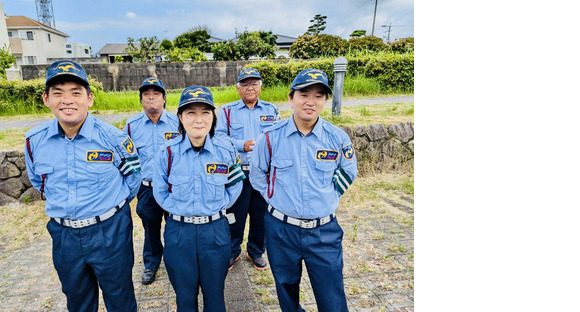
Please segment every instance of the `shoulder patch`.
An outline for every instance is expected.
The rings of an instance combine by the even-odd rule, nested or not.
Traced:
[[[229,168],[227,164],[219,163],[207,163],[206,166],[206,173],[212,175],[216,174],[227,175],[229,172]]]
[[[123,143],[122,144],[126,151],[131,155],[133,155],[135,152],[135,147],[130,137],[128,135],[127,137]]]
[[[342,152],[345,159],[349,160],[353,158],[354,154],[354,150],[352,146],[352,144],[350,144],[342,148]]]
[[[338,158],[339,152],[334,150],[322,150],[320,149],[316,151],[316,158],[317,160],[334,161]]]
[[[108,163],[113,162],[113,153],[112,151],[108,151],[88,150],[86,154],[86,161],[89,162],[95,162]]]
[[[241,157],[240,153],[237,153],[235,159],[234,163],[237,164],[241,163]]]

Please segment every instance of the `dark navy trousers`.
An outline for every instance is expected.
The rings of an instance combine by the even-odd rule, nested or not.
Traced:
[[[132,268],[134,263],[133,240],[133,228],[128,201],[120,211],[107,220],[87,227],[75,229],[63,226],[51,219],[46,226],[53,240],[53,262],[62,285],[62,290],[67,298],[67,311],[98,311],[99,287],[100,286],[107,311],[137,311],[137,307],[132,279]]]
[[[168,214],[158,205],[153,195],[152,187],[141,185],[137,196],[138,200],[136,209],[137,213],[141,219],[144,230],[143,261],[145,269],[153,270],[158,268],[161,262],[163,253],[163,245],[161,241],[161,226],[163,216]]]
[[[177,311],[198,311],[198,294],[200,285],[202,290],[204,311],[226,312],[224,293],[225,281],[229,266],[230,250],[230,234],[229,225],[225,216],[211,223],[198,225],[176,221],[168,216],[165,228],[164,237],[165,243],[164,260],[170,281],[176,294]]]
[[[230,225],[231,235],[231,258],[236,258],[241,252],[241,245],[243,240],[244,232],[247,217],[249,214],[249,230],[247,246],[248,255],[253,259],[262,255],[265,251],[265,243],[264,216],[267,210],[267,203],[259,192],[253,188],[248,178],[243,180],[243,188],[240,195],[232,207],[227,210],[228,213],[234,213],[236,220],[234,224]],[[244,171],[245,175],[249,178],[249,171]]]
[[[265,218],[266,242],[267,254],[275,281],[279,304],[283,312],[289,312],[304,311],[299,304],[299,285],[302,273],[302,260],[306,266],[319,312],[333,312],[348,311],[343,280],[343,259],[342,244],[343,232],[336,219],[324,225],[311,229],[305,229],[285,223],[267,213]]]

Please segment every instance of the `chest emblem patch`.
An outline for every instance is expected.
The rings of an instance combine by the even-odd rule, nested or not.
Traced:
[[[273,115],[261,115],[260,117],[260,121],[263,122],[274,122],[275,120],[275,116]]]
[[[166,140],[170,140],[175,138],[180,135],[178,132],[166,132],[164,133],[164,137]]]
[[[86,161],[89,162],[98,162],[109,163],[113,161],[113,153],[110,151],[87,151],[86,157]]]
[[[339,154],[339,152],[334,150],[317,150],[316,153],[316,158],[317,160],[334,161],[336,160]]]
[[[213,175],[214,174],[218,174],[227,175],[229,172],[229,168],[226,164],[218,163],[207,163],[206,166],[206,173],[209,174]]]

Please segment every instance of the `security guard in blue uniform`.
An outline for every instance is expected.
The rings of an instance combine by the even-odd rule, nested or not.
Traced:
[[[160,79],[153,77],[147,77],[139,89],[141,102],[144,111],[130,118],[123,129],[132,139],[137,149],[142,167],[142,184],[137,195],[138,200],[136,211],[142,221],[144,232],[143,259],[145,268],[142,278],[142,284],[151,284],[154,280],[162,258],[163,246],[161,239],[161,225],[163,216],[167,214],[158,204],[153,196],[152,187],[152,180],[155,166],[154,161],[155,154],[166,141],[179,136],[178,127],[179,120],[177,116],[164,110],[166,103],[166,95],[164,86]]]
[[[269,204],[265,222],[268,257],[275,281],[281,311],[303,311],[299,303],[299,288],[303,260],[306,266],[319,311],[348,311],[343,282],[342,230],[337,221],[335,213],[340,198],[357,175],[357,165],[351,141],[345,132],[319,117],[331,92],[326,74],[319,69],[305,69],[296,76],[291,85],[289,100],[293,110],[292,116],[275,124],[257,139],[254,153],[251,160],[250,179],[253,186],[262,193]]]
[[[135,196],[141,182],[140,164],[135,147],[129,136],[113,126],[95,118],[87,111],[93,104],[93,98],[84,68],[72,61],[65,60],[52,63],[46,72],[46,86],[43,95],[44,104],[50,109],[56,118],[32,129],[26,133],[25,157],[28,176],[33,186],[39,190],[46,201],[45,210],[50,219],[47,228],[53,240],[53,262],[62,285],[62,290],[67,298],[68,311],[98,311],[99,285],[108,311],[137,311],[131,270],[134,262],[132,223],[129,203]]]
[[[236,88],[241,99],[223,106],[219,113],[215,134],[230,137],[241,157],[242,167],[246,176],[249,176],[249,162],[255,141],[259,134],[280,119],[278,108],[274,105],[259,99],[262,87],[262,81],[259,72],[254,68],[247,68],[242,70],[238,76]],[[234,214],[236,221],[230,228],[232,241],[230,263],[230,270],[240,257],[246,219],[249,213],[250,218],[247,248],[247,256],[253,263],[254,267],[258,270],[264,270],[268,267],[263,255],[265,251],[264,226],[264,219],[267,203],[259,192],[252,187],[251,182],[247,178],[243,183],[242,193],[236,202],[227,212]]]
[[[179,126],[181,137],[167,142],[156,157],[156,171],[153,177],[153,193],[158,203],[169,213],[164,233],[165,248],[164,259],[170,281],[175,291],[178,311],[197,311],[198,305],[197,298],[200,285],[203,293],[204,311],[225,311],[224,289],[230,254],[230,231],[225,212],[236,200],[242,189],[242,181],[245,177],[239,162],[239,155],[230,142],[214,136],[216,120],[215,107],[210,90],[202,86],[189,86],[182,92],[178,108]]]

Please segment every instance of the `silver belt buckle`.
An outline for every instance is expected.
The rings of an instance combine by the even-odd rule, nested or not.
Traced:
[[[71,228],[82,228],[87,226],[92,225],[96,223],[96,218],[88,218],[90,219],[78,220],[69,220],[69,224]]]
[[[312,220],[308,221],[300,220],[300,227],[307,229],[315,228],[316,226],[316,220]]]
[[[249,171],[250,166],[248,165],[241,165],[241,169],[244,170]]]

